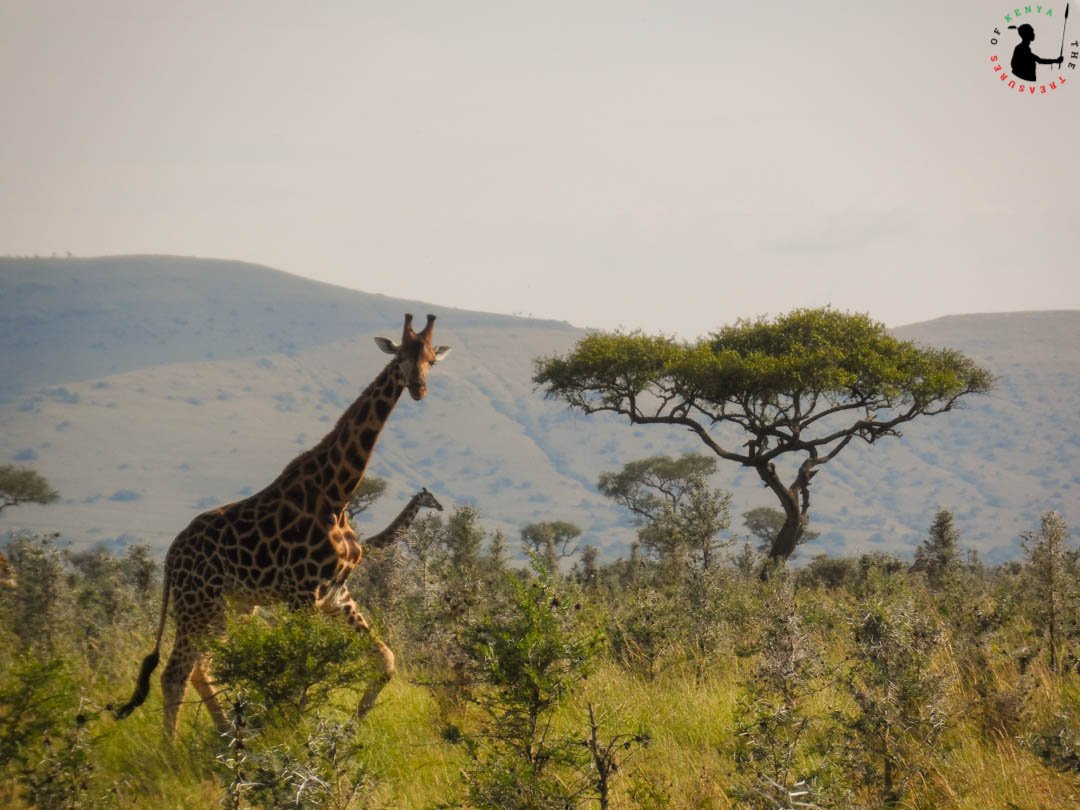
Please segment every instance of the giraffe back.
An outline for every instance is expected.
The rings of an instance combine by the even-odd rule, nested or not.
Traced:
[[[199,514],[175,539],[166,557],[165,574],[176,599],[174,610],[179,615],[189,606],[231,598],[251,605],[282,601],[292,604],[309,603],[334,587],[340,588],[362,556],[360,546],[344,512],[336,514],[304,500],[302,486],[288,497],[265,491],[249,498]]]

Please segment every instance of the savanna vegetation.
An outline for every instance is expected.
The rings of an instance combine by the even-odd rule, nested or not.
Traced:
[[[0,593],[0,800],[5,806],[61,808],[435,807],[520,808],[882,807],[1059,808],[1080,802],[1080,563],[1061,515],[1049,513],[1017,543],[1018,561],[990,568],[965,547],[948,510],[940,511],[909,561],[875,554],[854,559],[819,556],[762,580],[757,574],[771,538],[750,537],[763,515],[750,513],[733,530],[727,495],[703,484],[713,458],[642,459],[604,477],[600,487],[612,498],[636,505],[640,540],[626,558],[604,564],[567,523],[534,524],[521,532],[531,565],[511,566],[507,538],[485,532],[477,512],[466,506],[420,519],[400,542],[367,559],[351,587],[399,656],[399,674],[361,723],[352,714],[371,669],[366,642],[332,619],[275,609],[234,619],[214,650],[214,673],[233,722],[229,733],[220,737],[193,693],[177,740],[165,742],[157,682],[146,705],[120,723],[107,707],[128,697],[139,660],[154,634],[160,603],[158,563],[139,545],[119,557],[103,550],[73,551],[59,538],[15,536],[5,548],[16,577]]]
[[[117,722],[110,709],[130,696],[139,662],[153,642],[161,606],[159,564],[144,546],[78,551],[59,537],[12,536],[5,547],[11,570],[0,585],[0,804],[16,808],[1020,808],[1080,807],[1080,560],[1062,515],[1049,511],[1019,539],[1014,562],[986,566],[965,543],[949,510],[941,508],[906,560],[880,553],[845,559],[813,553],[808,490],[812,476],[855,439],[873,444],[912,419],[950,410],[961,397],[987,390],[992,378],[961,356],[890,342],[867,320],[812,310],[775,323],[747,322],[694,345],[639,335],[592,335],[568,356],[538,362],[537,382],[582,411],[614,410],[637,422],[688,426],[711,453],[637,459],[601,475],[596,488],[626,511],[637,527],[637,542],[621,559],[605,560],[578,527],[553,514],[510,537],[485,530],[480,512],[466,505],[422,517],[391,546],[369,550],[349,588],[397,655],[398,671],[372,711],[357,721],[354,709],[373,671],[367,641],[329,618],[274,608],[231,617],[227,634],[213,644],[213,674],[231,723],[221,735],[192,691],[176,739],[164,739],[160,686],[132,716]],[[753,467],[783,507],[733,514],[732,496],[713,485],[720,459]],[[20,475],[0,480],[21,493],[16,503],[54,499],[45,481]],[[354,517],[375,502],[386,488],[371,479],[349,510]],[[795,456],[787,481],[776,467]]]

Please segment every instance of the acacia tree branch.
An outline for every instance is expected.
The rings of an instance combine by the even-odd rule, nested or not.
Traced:
[[[726,449],[716,442],[703,425],[689,417],[664,416],[654,417],[625,413],[633,424],[666,424],[682,426],[697,434],[704,444],[718,456],[727,460],[735,461],[746,466],[752,466],[754,460],[749,456],[736,453]]]
[[[839,441],[839,443],[833,448],[823,457],[814,460],[814,465],[819,466],[827,463],[837,456],[841,450],[849,444],[856,434],[850,433]]]
[[[678,399],[672,391],[652,392],[662,404],[651,414],[644,413],[639,404],[637,391],[619,390],[610,388],[598,390],[599,400],[577,395],[566,398],[569,404],[587,414],[610,412],[626,417],[634,424],[667,424],[685,427],[698,435],[705,445],[719,457],[748,466],[753,464],[752,457],[728,450],[715,441],[703,424],[688,415],[691,408],[695,409],[710,417],[712,421],[731,421],[745,428],[745,423],[729,414],[723,415],[717,420],[696,405],[694,401],[684,398],[671,406],[669,413],[663,413],[663,409]]]
[[[835,404],[813,415],[809,415],[801,422],[804,429],[823,419],[836,414],[854,410],[862,410],[868,414],[871,410],[877,410],[883,407],[887,407],[887,403],[874,401],[867,397],[863,396],[855,400]],[[815,396],[814,408],[817,403]],[[812,413],[813,407],[808,413]]]

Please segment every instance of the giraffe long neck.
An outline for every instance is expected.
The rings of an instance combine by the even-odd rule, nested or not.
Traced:
[[[332,431],[315,447],[293,460],[284,470],[276,483],[283,487],[292,487],[299,477],[323,499],[324,504],[335,514],[342,512],[359,487],[378,437],[405,387],[404,377],[396,361],[391,361],[344,413]]]
[[[396,541],[409,527],[416,517],[421,507],[420,503],[423,493],[417,493],[410,500],[399,515],[382,531],[366,539],[365,544],[370,548],[377,549],[385,547]]]

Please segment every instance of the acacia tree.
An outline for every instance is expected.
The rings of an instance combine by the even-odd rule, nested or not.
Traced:
[[[60,497],[44,477],[34,470],[13,465],[0,465],[0,512],[9,507],[27,503],[49,504],[55,501]]]
[[[729,525],[730,495],[709,485],[708,479],[716,470],[716,459],[705,455],[687,454],[677,459],[666,456],[656,456],[628,463],[618,472],[601,473],[597,486],[601,493],[626,507],[641,527],[639,536],[643,544],[665,561],[676,564],[689,553],[699,556],[702,569],[709,570],[713,565],[720,542],[716,535]]]
[[[577,546],[570,547],[575,540],[581,536],[582,530],[574,524],[566,521],[545,521],[527,525],[520,532],[526,552],[534,554],[542,560],[550,576],[557,577],[559,573],[559,560],[572,556],[578,551]]]
[[[742,320],[694,343],[636,332],[595,333],[584,337],[568,355],[538,358],[533,381],[552,397],[586,413],[613,412],[636,424],[665,424],[688,428],[718,457],[752,468],[780,502],[786,518],[769,551],[770,561],[786,561],[806,531],[810,501],[810,483],[821,468],[857,439],[872,445],[881,438],[900,435],[900,426],[918,417],[951,411],[965,395],[989,391],[994,377],[956,350],[927,348],[890,336],[885,326],[863,315],[824,309],[800,309],[772,320]],[[777,465],[783,460],[793,462],[786,475]],[[725,427],[738,428],[735,445]]]
[[[362,481],[360,485],[347,504],[346,509],[350,521],[354,520],[361,514],[368,510],[380,497],[384,495],[388,485],[385,479],[375,476],[367,476]]]

